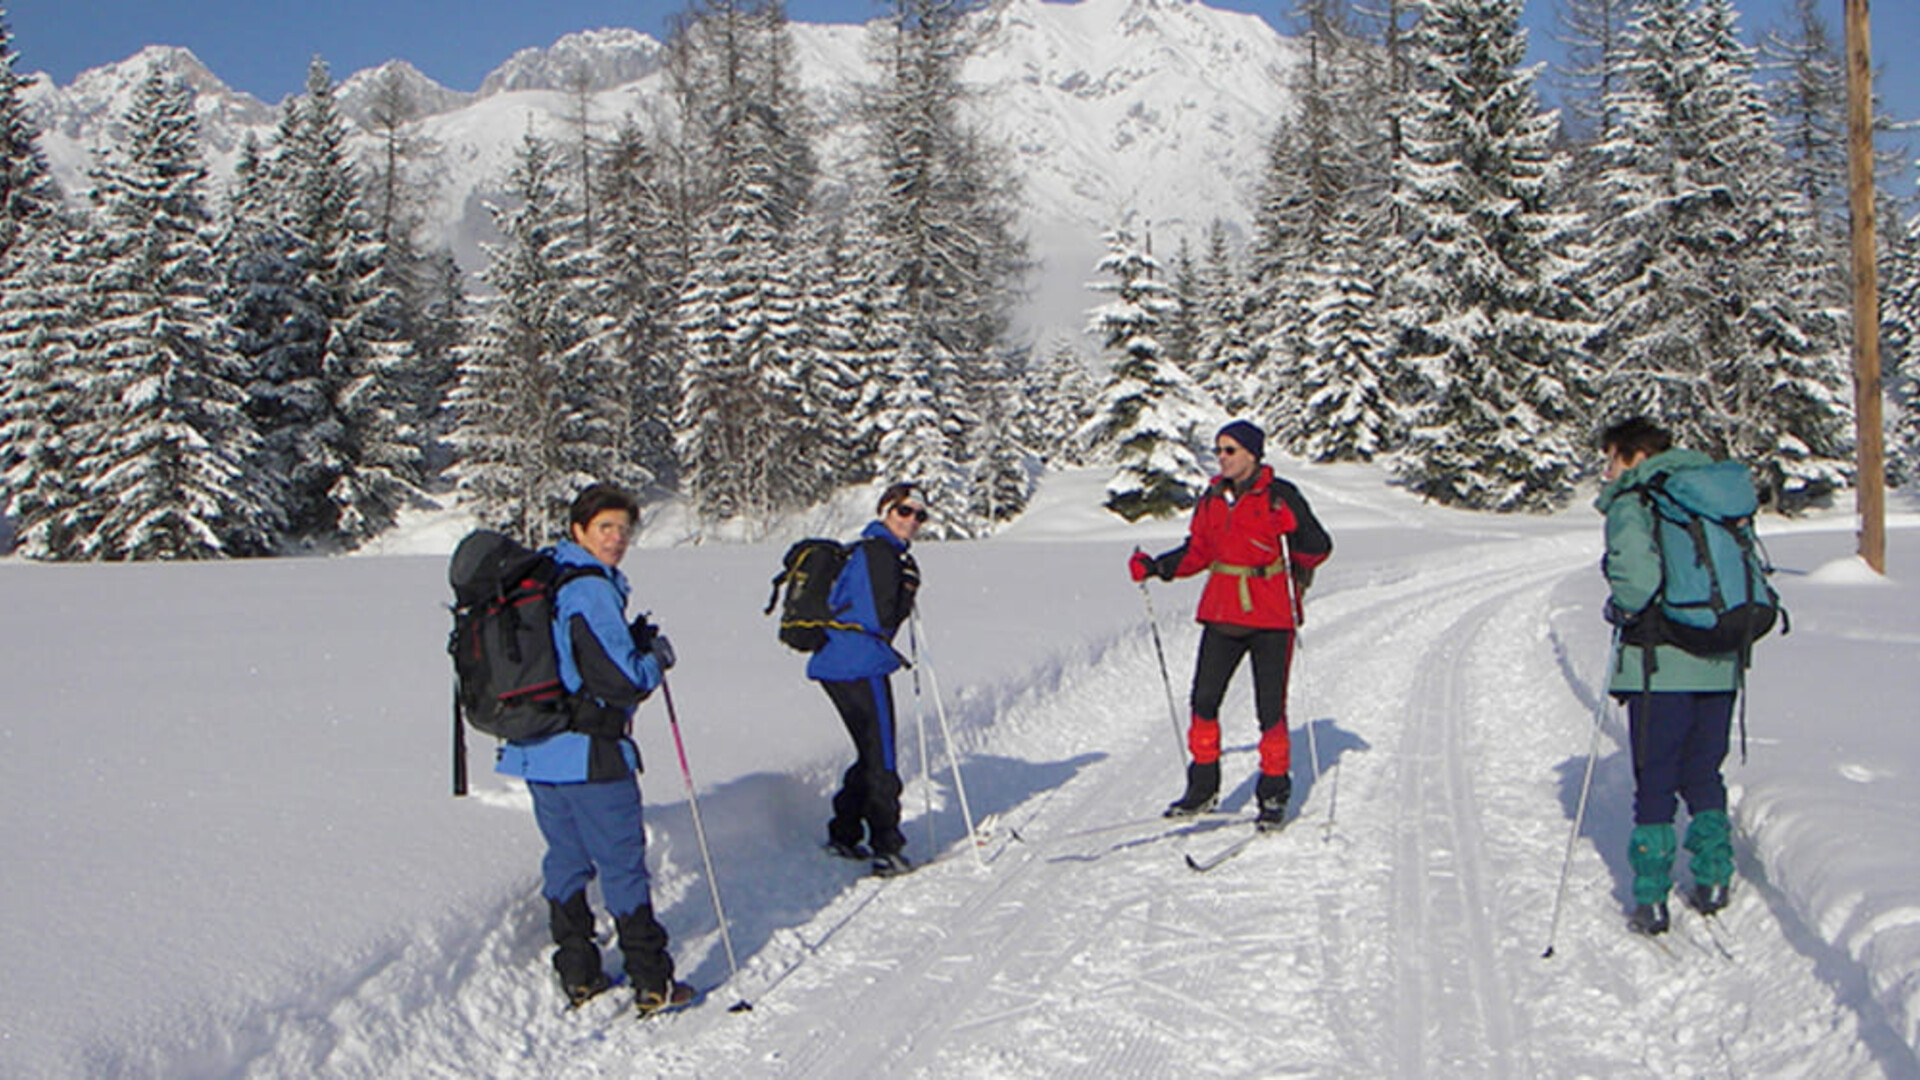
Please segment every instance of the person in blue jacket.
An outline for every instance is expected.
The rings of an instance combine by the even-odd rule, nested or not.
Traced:
[[[537,823],[548,848],[541,869],[556,951],[552,961],[571,1003],[576,1006],[608,988],[585,887],[597,877],[617,928],[624,964],[641,1016],[689,1002],[692,988],[675,980],[665,929],[655,920],[651,903],[639,785],[640,755],[630,735],[633,711],[660,683],[675,660],[670,641],[639,618],[629,627],[624,614],[631,587],[618,566],[631,541],[639,510],[633,498],[617,488],[596,484],[579,493],[569,511],[569,537],[551,550],[565,577],[557,594],[553,632],[562,681],[571,699],[573,718],[569,730],[536,739],[503,743],[495,771],[525,779],[531,794]]]
[[[910,869],[899,824],[902,786],[896,763],[896,718],[890,676],[903,662],[891,643],[900,625],[910,616],[919,583],[919,570],[908,548],[928,516],[925,501],[912,483],[889,485],[877,504],[877,519],[866,526],[829,593],[829,603],[835,621],[856,625],[859,629],[828,628],[828,643],[809,660],[806,674],[821,685],[837,709],[853,741],[857,755],[832,802],[828,850],[848,859],[870,859],[874,874],[887,877]]]

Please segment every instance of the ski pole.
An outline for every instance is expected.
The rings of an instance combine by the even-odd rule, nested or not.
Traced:
[[[1304,611],[1298,579],[1294,576],[1288,534],[1282,533],[1280,537],[1283,571],[1294,621],[1293,652],[1291,659],[1297,671],[1299,658],[1304,656],[1302,633],[1304,622]],[[1317,749],[1316,722],[1309,717],[1307,729],[1314,787],[1318,788],[1321,782],[1320,756]],[[1338,770],[1331,770],[1334,777],[1329,799],[1327,820],[1322,824],[1323,840],[1330,841],[1337,811]]]
[[[1605,667],[1602,668],[1602,680],[1596,684],[1596,707],[1594,711],[1589,751],[1574,819],[1565,850],[1549,926],[1547,944],[1542,954],[1542,960],[1554,956],[1554,944],[1569,875],[1572,852],[1583,823],[1598,755],[1602,725],[1606,710]],[[1619,632],[1616,627],[1608,656],[1608,664],[1619,643]]]
[[[732,978],[737,983],[739,971],[726,917],[717,885],[717,881],[700,811],[696,791],[682,737],[671,690],[663,669],[660,684],[679,761],[680,769],[687,792],[698,844],[702,857],[710,892]],[[751,1011],[752,1005],[743,998],[728,1008],[730,1012]]]
[[[909,621],[910,666],[914,691],[916,724],[922,777],[929,857],[937,850],[932,800],[932,782],[925,721],[925,711],[920,682],[919,667],[920,658],[914,624]]]
[[[1177,754],[1183,762],[1187,756],[1186,740],[1182,736],[1178,710],[1157,622],[1157,617],[1146,582],[1142,580],[1138,584],[1145,604],[1159,668],[1168,705],[1171,724],[1176,741]]]
[[[985,865],[964,785],[951,732],[937,678],[937,670],[930,655],[931,646],[929,641],[929,653],[925,659],[929,683],[949,760],[969,840],[977,865],[984,869]],[[917,606],[912,615],[912,622],[921,638],[926,637]]]

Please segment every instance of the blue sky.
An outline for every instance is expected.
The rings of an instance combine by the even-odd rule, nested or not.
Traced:
[[[569,31],[606,26],[630,26],[663,39],[668,18],[683,6],[676,0],[330,0],[289,4],[239,0],[2,0],[14,30],[22,71],[46,70],[63,85],[87,68],[118,61],[153,42],[189,47],[226,82],[272,103],[301,88],[308,59],[317,52],[327,59],[337,78],[395,57],[405,58],[440,83],[459,90],[475,90],[486,73],[520,48],[546,45]],[[1920,39],[1920,1],[1882,0],[1871,9],[1876,65],[1882,69],[1880,88],[1889,110],[1902,119],[1920,119],[1920,66],[1905,61],[1904,49]],[[798,22],[862,22],[884,10],[878,0],[789,0],[789,15]],[[1735,0],[1750,41],[1770,27],[1782,26],[1791,0]],[[1295,0],[1213,0],[1215,6],[1255,13],[1285,31]],[[1528,0],[1536,58],[1547,59],[1554,0]],[[1843,33],[1842,0],[1818,0],[1837,41]]]

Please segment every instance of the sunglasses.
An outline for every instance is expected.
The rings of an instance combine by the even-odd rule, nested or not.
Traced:
[[[929,520],[929,513],[924,507],[913,507],[900,503],[895,503],[891,509],[895,513],[903,517],[911,517],[923,524]]]
[[[1223,446],[1215,446],[1214,453],[1216,457],[1225,458],[1237,453],[1244,452],[1242,448],[1232,445],[1227,445]]]

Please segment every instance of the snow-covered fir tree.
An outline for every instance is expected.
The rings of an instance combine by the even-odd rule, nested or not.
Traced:
[[[464,501],[483,519],[530,543],[543,543],[562,534],[567,506],[583,486],[605,479],[612,428],[596,406],[606,387],[592,385],[591,345],[600,334],[597,305],[577,276],[582,267],[576,211],[565,195],[553,146],[529,132],[523,139],[506,186],[507,204],[490,207],[502,240],[487,248],[489,263],[482,276],[497,294],[482,302],[476,339],[462,351],[459,375],[450,399],[458,417],[451,439],[460,457],[451,471]]]
[[[601,177],[602,228],[596,235],[593,260],[609,319],[606,352],[620,361],[613,375],[619,386],[613,397],[624,405],[617,423],[612,458],[633,473],[624,481],[636,487],[652,482],[673,483],[678,471],[672,440],[677,403],[675,316],[681,269],[675,259],[670,198],[653,142],[630,116],[608,138],[597,173]]]
[[[60,230],[35,230],[15,245],[18,258],[0,285],[0,495],[5,495],[0,510],[12,520],[15,539],[25,553],[39,559],[69,558],[77,551],[78,514],[84,499],[75,466],[80,446],[73,437],[75,425],[87,414],[86,373],[79,364],[79,345],[92,318],[79,237]]]
[[[1554,147],[1556,117],[1539,109],[1533,87],[1534,69],[1522,66],[1526,42],[1519,0],[1424,0],[1419,26],[1418,75],[1399,196],[1407,231],[1391,273],[1390,316],[1400,340],[1401,362],[1424,386],[1395,472],[1410,489],[1452,505],[1504,511],[1551,509],[1566,502],[1589,454],[1584,437],[1582,342],[1590,330],[1571,280],[1578,268],[1580,216],[1564,200],[1559,176],[1564,163]]]
[[[1163,317],[1174,309],[1170,286],[1156,279],[1158,265],[1125,228],[1106,233],[1108,251],[1096,268],[1114,280],[1094,282],[1090,287],[1113,294],[1112,300],[1089,311],[1088,332],[1099,337],[1113,365],[1106,386],[1080,438],[1102,459],[1119,466],[1107,486],[1106,508],[1131,522],[1144,517],[1164,517],[1193,506],[1207,478],[1195,449],[1219,418],[1200,387],[1179,368],[1163,358],[1155,334]]]
[[[811,438],[798,374],[814,347],[807,324],[807,256],[796,240],[811,197],[810,159],[794,134],[807,126],[792,79],[788,33],[781,5],[715,0],[681,27],[674,48],[698,51],[712,82],[687,124],[686,137],[697,140],[713,196],[700,218],[676,315],[680,346],[678,447],[684,485],[702,519],[764,522],[771,512],[796,508],[817,496],[805,457]]]
[[[983,384],[1000,386],[999,392],[982,394],[979,407],[980,423],[966,433],[965,448],[972,474],[968,487],[973,500],[969,510],[988,527],[1014,519],[1026,508],[1044,464],[1023,439],[1018,396],[1026,363],[1025,354],[991,356],[980,374]]]
[[[1737,37],[1734,11],[1724,0],[1640,0],[1614,108],[1620,124],[1600,150],[1605,167],[1595,186],[1605,200],[1594,283],[1602,314],[1602,415],[1643,413],[1664,419],[1683,443],[1753,463],[1776,504],[1790,507],[1845,482],[1849,411],[1844,390],[1842,326],[1831,316],[1831,255],[1822,253],[1812,208],[1789,184],[1754,76],[1753,53]]]
[[[1195,272],[1193,307],[1194,338],[1192,362],[1188,369],[1216,404],[1228,415],[1241,416],[1253,409],[1261,391],[1247,309],[1247,295],[1230,243],[1226,223],[1218,217],[1209,222],[1204,251]]]
[[[1014,293],[1027,264],[1023,242],[1016,236],[1011,176],[971,113],[976,95],[962,82],[962,65],[974,45],[966,17],[968,4],[939,0],[893,0],[889,15],[875,22],[871,50],[879,73],[875,85],[863,88],[861,103],[873,173],[860,177],[854,203],[863,209],[872,279],[898,296],[898,326],[888,334],[898,352],[883,365],[891,380],[883,398],[877,475],[922,482],[937,520],[929,528],[937,535],[970,535],[985,528],[967,488],[977,474],[970,469],[965,434],[979,423],[984,399],[1007,389],[994,375],[996,350],[1002,349]]]
[[[1881,297],[1882,372],[1886,393],[1883,423],[1887,478],[1894,485],[1909,485],[1920,479],[1920,216],[1909,218],[1888,256],[1887,286]]]
[[[1385,341],[1377,269],[1380,263],[1363,243],[1359,212],[1350,210],[1339,215],[1329,226],[1320,269],[1313,277],[1299,396],[1306,419],[1301,451],[1313,461],[1369,461],[1398,444],[1406,422],[1391,390],[1396,368],[1382,346]]]
[[[28,233],[52,223],[60,208],[60,197],[41,150],[38,130],[26,113],[22,80],[15,71],[17,56],[12,47],[12,36],[4,5],[0,3],[0,281],[4,281],[17,246],[23,243]]]
[[[1634,0],[1558,0],[1556,11],[1557,37],[1565,52],[1553,71],[1565,109],[1570,115],[1568,131],[1584,144],[1604,141],[1611,136],[1615,120],[1608,106],[1622,76],[1620,66],[1625,54]]]
[[[78,257],[87,272],[86,301],[90,326],[76,357],[83,397],[72,428],[74,468],[83,501],[71,514],[73,548],[57,556],[107,560],[201,558],[264,552],[276,533],[276,508],[257,462],[258,438],[243,408],[239,363],[217,315],[218,274],[212,251],[213,220],[201,190],[205,180],[191,89],[155,70],[142,82],[125,121],[129,136],[95,167],[93,201],[99,210]]]
[[[1092,416],[1092,410],[1100,388],[1070,340],[1054,340],[1039,361],[1026,368],[1021,389],[1019,422],[1024,442],[1054,469],[1087,465],[1089,453],[1080,433]]]

